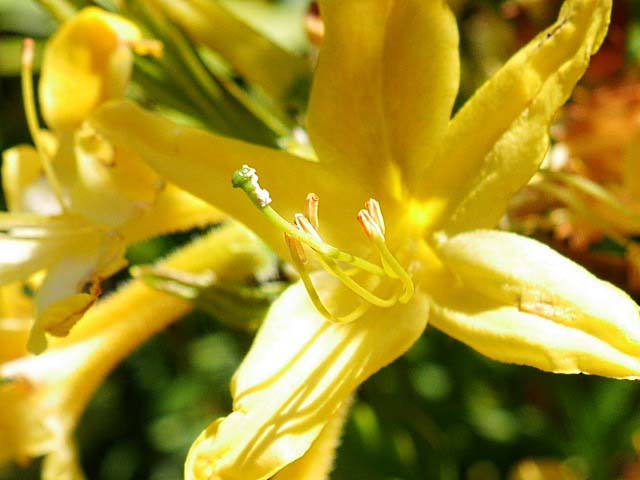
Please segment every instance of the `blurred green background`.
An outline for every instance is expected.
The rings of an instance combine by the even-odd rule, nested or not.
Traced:
[[[409,353],[362,385],[348,421],[333,476],[337,480],[371,479],[387,480],[450,479],[489,480],[507,478],[521,461],[528,459],[554,460],[566,464],[578,478],[603,479],[640,479],[640,462],[633,441],[640,448],[640,384],[580,376],[557,376],[522,367],[497,364],[430,328],[425,334]],[[233,330],[201,311],[196,311],[134,352],[108,379],[92,401],[77,431],[85,472],[91,480],[172,480],[180,478],[187,449],[203,428],[230,408],[229,380],[251,343],[251,335]],[[513,9],[516,2],[471,0],[455,2],[462,36],[463,80],[459,104],[522,43],[529,33],[544,24],[551,0],[540,2],[541,18],[525,17]],[[13,39],[24,34],[42,39],[52,32],[56,23],[31,0],[0,0],[0,150],[29,140],[22,109],[19,79],[11,60],[17,45]],[[616,0],[617,22],[625,33],[622,57],[626,68],[633,68],[640,53],[640,2]],[[200,232],[191,232],[138,245],[128,253],[132,264],[148,262],[178,246]],[[0,468],[0,480],[38,478],[38,461],[25,470]],[[303,0],[280,2],[279,8],[300,12],[309,3]]]

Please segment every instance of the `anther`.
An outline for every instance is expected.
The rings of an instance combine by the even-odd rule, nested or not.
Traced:
[[[309,193],[306,198],[305,207],[305,212],[306,216],[310,222],[314,229],[319,230],[319,217],[318,213],[319,203],[319,197],[314,193]]]
[[[302,231],[314,237],[317,241],[322,241],[322,239],[314,226],[307,217],[299,213],[294,215],[295,221],[295,225]]]
[[[30,68],[33,66],[34,58],[34,49],[35,51],[34,40],[31,38],[25,38],[23,42],[21,61],[21,64]]]
[[[369,199],[365,204],[366,209],[379,227],[383,235],[385,234],[385,226],[384,219],[382,214],[380,205],[378,201],[374,199]]]
[[[289,234],[285,233],[284,236],[287,244],[291,253],[292,257],[296,257],[299,262],[305,266],[308,262],[308,258],[307,258],[302,244],[299,240],[292,238]]]
[[[362,227],[365,234],[369,239],[374,240],[378,239],[384,241],[384,235],[382,230],[378,222],[374,218],[368,210],[361,210],[356,217],[358,221]]]
[[[366,205],[367,209],[359,212],[357,218],[368,238],[372,240],[378,251],[384,268],[388,275],[399,280],[403,285],[404,291],[398,300],[402,303],[406,303],[413,296],[414,290],[413,282],[408,274],[389,250],[386,244],[383,231],[384,226],[384,222],[378,202],[372,199]]]

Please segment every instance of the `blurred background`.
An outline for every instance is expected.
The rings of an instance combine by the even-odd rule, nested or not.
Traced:
[[[492,362],[430,328],[409,353],[362,385],[348,421],[333,476],[336,480],[396,480],[441,479],[445,480],[640,479],[640,384],[580,376],[563,376]],[[634,159],[640,151],[640,1],[616,0],[613,24],[605,44],[570,103],[559,116],[553,131],[555,147],[546,166],[549,171],[518,196],[502,226],[543,240],[640,298],[640,279],[635,239],[640,239],[635,212],[640,212]],[[151,340],[120,365],[94,397],[76,433],[87,478],[94,480],[171,480],[182,478],[182,466],[189,446],[204,427],[230,409],[229,380],[250,345],[253,336],[210,309],[199,309]],[[463,74],[458,107],[524,43],[553,20],[561,2],[553,0],[451,0],[460,25]],[[23,112],[19,73],[20,37],[31,36],[40,44],[57,28],[51,11],[32,0],[0,0],[0,150],[30,141]],[[246,91],[250,103],[271,111],[256,124],[232,101],[212,102],[211,108],[219,113],[220,120],[187,104],[191,122],[234,136],[273,144],[274,122],[290,129],[302,118],[310,81],[305,76],[274,105],[246,87],[242,72],[210,69],[224,92]],[[310,66],[317,51],[318,16],[307,0],[219,0],[232,15]],[[127,256],[132,265],[148,263],[203,232],[197,231],[157,239],[132,247]],[[144,91],[149,65],[139,61],[134,78],[142,92],[131,93],[152,105],[163,105],[178,115],[180,96],[174,91],[167,102]],[[38,479],[37,461],[26,469],[0,469],[0,480]],[[129,2],[94,2],[108,8],[127,7]],[[124,272],[105,285],[107,291],[128,277]],[[600,201],[586,188],[595,185],[608,201]],[[240,119],[232,131],[224,132],[229,118]],[[594,224],[584,210],[594,212],[600,221]],[[91,2],[73,1],[78,7]]]

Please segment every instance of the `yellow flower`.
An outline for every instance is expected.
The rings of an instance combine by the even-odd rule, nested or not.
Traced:
[[[150,208],[161,190],[162,183],[157,176],[132,153],[113,148],[85,124],[85,118],[105,101],[123,97],[130,78],[133,62],[133,50],[144,53],[155,44],[155,52],[159,54],[159,44],[144,40],[138,27],[124,18],[94,7],[84,9],[64,23],[45,45],[39,94],[43,117],[56,136],[48,150],[43,145],[42,133],[30,124],[40,158],[61,206],[101,224],[118,227]],[[27,112],[33,108],[30,98],[32,93],[30,85],[24,85]],[[28,159],[18,159],[24,163],[28,163]]]
[[[315,458],[317,440],[359,383],[406,351],[430,324],[497,360],[529,365],[548,371],[634,378],[640,376],[640,326],[638,308],[627,295],[535,241],[509,233],[487,230],[498,222],[510,197],[532,177],[549,147],[548,129],[554,113],[566,100],[605,35],[610,17],[611,0],[566,0],[557,22],[521,50],[450,120],[459,74],[456,21],[444,2],[413,0],[320,1],[326,31],[312,90],[307,126],[316,161],[179,126],[127,102],[112,102],[95,113],[91,124],[111,142],[138,152],[157,172],[250,226],[278,252],[284,253],[283,231],[302,281],[288,289],[273,305],[232,384],[233,413],[209,426],[194,443],[186,463],[187,479],[240,479],[293,478],[289,467]],[[243,189],[251,201],[229,192],[228,179],[234,172],[234,185]],[[306,478],[326,478],[326,467]],[[318,215],[318,197],[322,203],[322,222]]]
[[[21,284],[16,283],[0,287],[0,364],[24,355],[27,340],[33,317],[33,308],[29,298],[23,293]]]
[[[64,24],[47,43],[44,53],[40,92],[40,100],[45,120],[53,130],[66,130],[79,128],[89,114],[102,103],[107,100],[124,96],[124,90],[128,83],[133,63],[133,54],[130,48],[141,44],[142,36],[137,26],[124,18],[95,7],[87,7]]]
[[[0,349],[0,465],[9,461],[16,461],[22,464],[37,456],[46,455],[42,479],[51,480],[82,478],[77,474],[76,455],[72,440],[73,431],[88,401],[110,371],[135,348],[188,312],[193,307],[187,301],[150,288],[140,281],[133,281],[95,306],[66,338],[52,340],[50,349],[39,356],[28,355],[22,343],[14,342],[26,338],[27,329],[10,328],[9,320],[26,320],[27,313],[14,292],[1,291],[0,346],[9,345],[13,350]],[[269,262],[269,253],[253,234],[235,224],[226,224],[175,253],[161,263],[162,267],[195,273],[209,271],[221,282],[243,281]]]
[[[52,36],[45,49],[40,87],[43,115],[53,132],[39,131],[31,80],[32,51],[30,42],[26,43],[23,61],[23,82],[26,112],[36,148],[22,145],[3,152],[2,182],[11,214],[0,214],[0,285],[20,281],[41,270],[47,270],[35,296],[36,318],[29,341],[30,352],[41,353],[47,346],[45,333],[63,337],[99,297],[99,282],[125,265],[124,254],[125,245],[159,234],[192,227],[220,219],[222,215],[203,202],[171,185],[166,186],[155,173],[134,154],[111,146],[83,122],[87,116],[104,101],[123,97],[133,63],[132,49],[143,53],[157,45],[143,40],[137,27],[125,19],[96,8],[87,8],[71,18]]]

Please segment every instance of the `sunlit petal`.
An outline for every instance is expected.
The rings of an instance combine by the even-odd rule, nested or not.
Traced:
[[[97,223],[114,227],[118,227],[133,219],[152,207],[163,185],[161,180],[155,172],[133,153],[114,148],[86,125],[72,136],[65,137],[56,159],[63,182],[68,191],[71,210]],[[63,166],[67,166],[72,171],[62,172]],[[60,158],[68,155],[72,158]]]
[[[34,298],[36,310],[36,320],[32,328],[28,346],[30,353],[40,353],[46,349],[47,343],[45,333],[60,337],[66,336],[76,323],[98,299],[99,290],[98,285],[100,280],[112,272],[124,266],[124,244],[116,238],[102,236],[97,244],[86,243],[73,245],[73,250],[67,252],[66,256],[50,267]]]
[[[145,210],[137,217],[123,225],[118,232],[126,239],[127,243],[135,243],[159,235],[187,230],[194,228],[201,228],[211,224],[218,223],[228,218],[224,213],[202,200],[169,183],[159,194],[152,207]]]
[[[611,0],[567,0],[564,5],[555,24],[535,38],[482,87],[453,119],[438,158],[424,174],[422,187],[433,216],[432,222],[443,225],[451,234],[468,229],[493,227],[503,213],[509,198],[527,182],[537,169],[549,146],[548,131],[553,114],[567,99],[588,65],[591,56],[599,47],[607,30],[611,6]]]
[[[352,401],[347,399],[341,406],[331,419],[327,423],[323,430],[307,452],[300,458],[283,469],[274,476],[272,480],[297,480],[301,479],[310,480],[324,480],[328,479],[334,464],[337,449],[339,445]]]
[[[119,361],[154,334],[180,318],[192,308],[190,302],[152,289],[138,281],[133,281],[97,305],[64,338],[52,338],[49,350],[40,356],[25,356],[0,364],[0,464],[13,460],[24,463],[33,457],[57,452],[68,439],[88,401],[104,378]],[[222,281],[242,281],[263,265],[267,254],[264,248],[251,233],[235,224],[231,224],[219,228],[182,249],[160,264],[165,267],[197,273],[206,270],[211,272]]]
[[[410,303],[386,309],[373,308],[359,319],[347,324],[329,323],[314,307],[300,283],[286,291],[274,304],[263,324],[248,355],[237,372],[232,383],[234,413],[216,422],[204,431],[192,447],[185,468],[185,477],[193,480],[248,478],[257,480],[266,479],[305,453],[352,391],[368,377],[406,351],[427,327],[428,303],[422,294],[416,294]],[[325,286],[324,274],[314,276],[320,290],[327,285],[334,286],[330,281]]]
[[[86,480],[80,464],[79,454],[77,446],[72,439],[68,439],[60,444],[56,450],[46,455],[42,465],[42,480]]]
[[[410,176],[422,164],[428,162],[444,133],[458,85],[457,31],[454,18],[445,2],[409,0],[372,0],[353,2],[327,0],[320,3],[325,32],[310,102],[308,126],[311,139],[321,161],[343,171],[347,178],[368,184],[372,195],[383,199],[399,173],[391,166],[393,161]]]
[[[32,146],[25,145],[21,145],[4,151],[2,155],[2,187],[7,206],[10,211],[26,211],[24,195],[27,188],[39,179],[42,175],[42,168],[38,153]]]
[[[122,97],[131,72],[133,57],[127,42],[140,39],[140,32],[135,24],[99,8],[90,7],[83,10],[62,26],[47,43],[44,54],[40,84],[40,98],[44,119],[50,127],[56,130],[77,128],[90,112],[107,99]]]
[[[274,207],[286,218],[292,220],[295,213],[302,211],[307,194],[314,191],[322,200],[322,217],[330,219],[323,228],[323,236],[329,241],[350,245],[367,243],[353,218],[368,198],[361,185],[355,184],[343,185],[339,171],[330,172],[320,164],[299,158],[285,152],[253,145],[192,128],[184,127],[128,102],[112,102],[99,109],[91,118],[91,123],[111,144],[136,152],[164,178],[191,193],[201,198],[250,227],[275,250],[285,255],[285,248],[281,231],[273,228],[241,191],[231,190],[231,179],[234,172],[247,163],[257,170],[262,186],[270,191]]]
[[[439,252],[460,283],[446,292],[442,289],[432,291],[435,301],[433,325],[494,359],[533,366],[545,370],[563,373],[581,372],[613,377],[636,377],[640,375],[640,308],[621,290],[598,279],[584,269],[539,242],[510,233],[494,231],[474,231],[461,234],[444,243]]]

